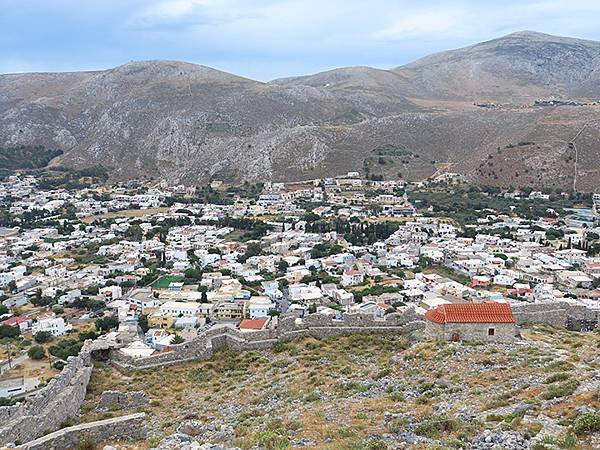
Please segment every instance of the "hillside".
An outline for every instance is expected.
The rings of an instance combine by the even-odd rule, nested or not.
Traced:
[[[351,335],[319,340],[309,337],[274,346],[271,351],[255,352],[222,351],[209,360],[124,375],[109,365],[96,364],[79,421],[83,422],[135,412],[116,409],[107,412],[97,408],[103,392],[108,389],[123,392],[142,389],[148,397],[149,404],[138,409],[150,415],[150,437],[146,443],[123,444],[118,448],[199,448],[190,446],[192,440],[221,446],[201,448],[283,449],[300,447],[314,449],[372,449],[416,448],[423,449],[452,448],[488,449],[497,448],[550,450],[556,448],[597,449],[598,436],[584,426],[584,416],[598,407],[597,384],[594,380],[598,334],[582,334],[544,327],[523,330],[523,345],[463,343],[409,342],[401,336]]]
[[[474,183],[552,185],[565,188],[573,184],[572,151],[567,145],[584,124],[588,125],[577,141],[580,160],[577,189],[592,189],[598,181],[597,161],[600,156],[598,119],[600,107],[593,102],[600,96],[600,43],[527,32],[522,32],[465,48],[433,55],[391,70],[357,67],[337,69],[309,76],[282,79],[263,83],[194,64],[172,61],[147,61],[130,63],[107,71],[53,74],[47,73],[0,75],[0,147],[43,146],[65,152],[51,163],[79,167],[104,165],[115,179],[147,174],[190,183],[205,183],[210,177],[228,181],[304,179],[369,168],[370,172],[419,180],[434,173],[441,163],[450,163],[450,170],[464,172]],[[544,171],[535,176],[510,177],[498,172],[478,170],[496,150],[523,141],[534,142],[542,147],[559,176]],[[552,97],[576,101],[586,105],[572,106],[533,107],[534,100]],[[507,169],[520,163],[536,168],[536,152],[521,154],[505,162]],[[370,160],[381,146],[399,149],[380,164],[372,165]],[[474,103],[494,104],[488,107],[475,107]]]

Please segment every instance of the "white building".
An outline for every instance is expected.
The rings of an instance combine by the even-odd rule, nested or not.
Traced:
[[[249,318],[252,319],[268,317],[269,311],[275,308],[275,304],[268,298],[264,296],[252,296],[246,304],[246,313]]]
[[[38,317],[37,322],[34,322],[32,326],[32,334],[34,335],[39,332],[50,332],[54,336],[61,336],[65,334],[71,327],[66,325],[65,320],[61,317],[48,316],[46,317]]]
[[[160,306],[160,311],[162,315],[172,315],[173,317],[188,316],[195,316],[199,314],[200,310],[200,304],[196,302],[184,302],[168,301]]]

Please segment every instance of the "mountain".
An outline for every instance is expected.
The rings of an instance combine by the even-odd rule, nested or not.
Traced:
[[[525,31],[460,49],[434,54],[393,70],[393,72],[406,76],[413,87],[434,97],[463,98],[489,98],[501,101],[544,96],[600,96],[600,43]]]
[[[436,54],[390,70],[361,67],[342,68],[308,76],[281,79],[263,83],[194,64],[172,61],[137,61],[105,71],[69,73],[0,74],[0,149],[39,145],[64,152],[51,163],[76,167],[103,165],[116,178],[150,175],[190,183],[204,183],[211,177],[228,181],[301,179],[338,174],[351,170],[421,179],[441,170],[460,171],[476,184],[572,186],[574,149],[567,143],[586,125],[577,142],[579,165],[577,188],[590,190],[600,177],[596,162],[599,156],[598,104],[594,103],[600,95],[600,43],[523,31],[461,49]],[[553,98],[575,103],[561,106],[534,106],[534,100]]]

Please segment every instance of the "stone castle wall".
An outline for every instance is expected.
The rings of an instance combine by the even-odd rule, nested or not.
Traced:
[[[140,413],[130,415],[77,425],[62,429],[39,438],[17,447],[20,450],[54,450],[77,449],[85,443],[92,445],[96,445],[100,443],[110,441],[135,439],[133,440],[145,439],[147,436],[147,430],[144,413]]]
[[[598,319],[598,312],[590,309],[582,305],[576,305],[566,302],[550,302],[546,303],[528,303],[512,306],[513,314],[519,326],[528,323],[542,323],[557,327],[566,327],[569,318],[578,320],[581,319]]]
[[[89,343],[86,343],[77,357],[69,357],[66,365],[61,372],[36,394],[27,398],[26,402],[0,408],[0,445],[18,442],[25,442],[57,429],[67,419],[75,416],[84,400],[88,383],[92,372],[92,366],[89,348]]]
[[[270,349],[276,342],[308,335],[324,338],[351,333],[362,333],[369,334],[392,333],[407,334],[424,329],[425,325],[423,319],[416,314],[412,308],[401,314],[390,314],[381,319],[371,315],[357,314],[346,314],[340,321],[321,314],[310,315],[300,321],[293,317],[286,317],[279,321],[277,328],[251,332],[243,332],[228,326],[217,327],[209,330],[195,339],[182,344],[173,345],[170,351],[148,357],[138,358],[127,356],[115,349],[111,354],[111,361],[118,367],[127,371],[144,369],[190,361],[209,359],[215,351],[227,348],[239,351],[264,350]]]

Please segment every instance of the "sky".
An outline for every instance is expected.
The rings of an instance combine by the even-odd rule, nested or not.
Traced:
[[[0,73],[47,71],[97,70],[110,68],[135,60],[166,59],[197,63],[262,81],[282,77],[307,74],[344,66],[396,67],[435,52],[456,48],[491,39],[516,31],[531,30],[558,35],[600,40],[600,0],[468,0],[446,1],[422,0],[87,0],[0,0]]]

